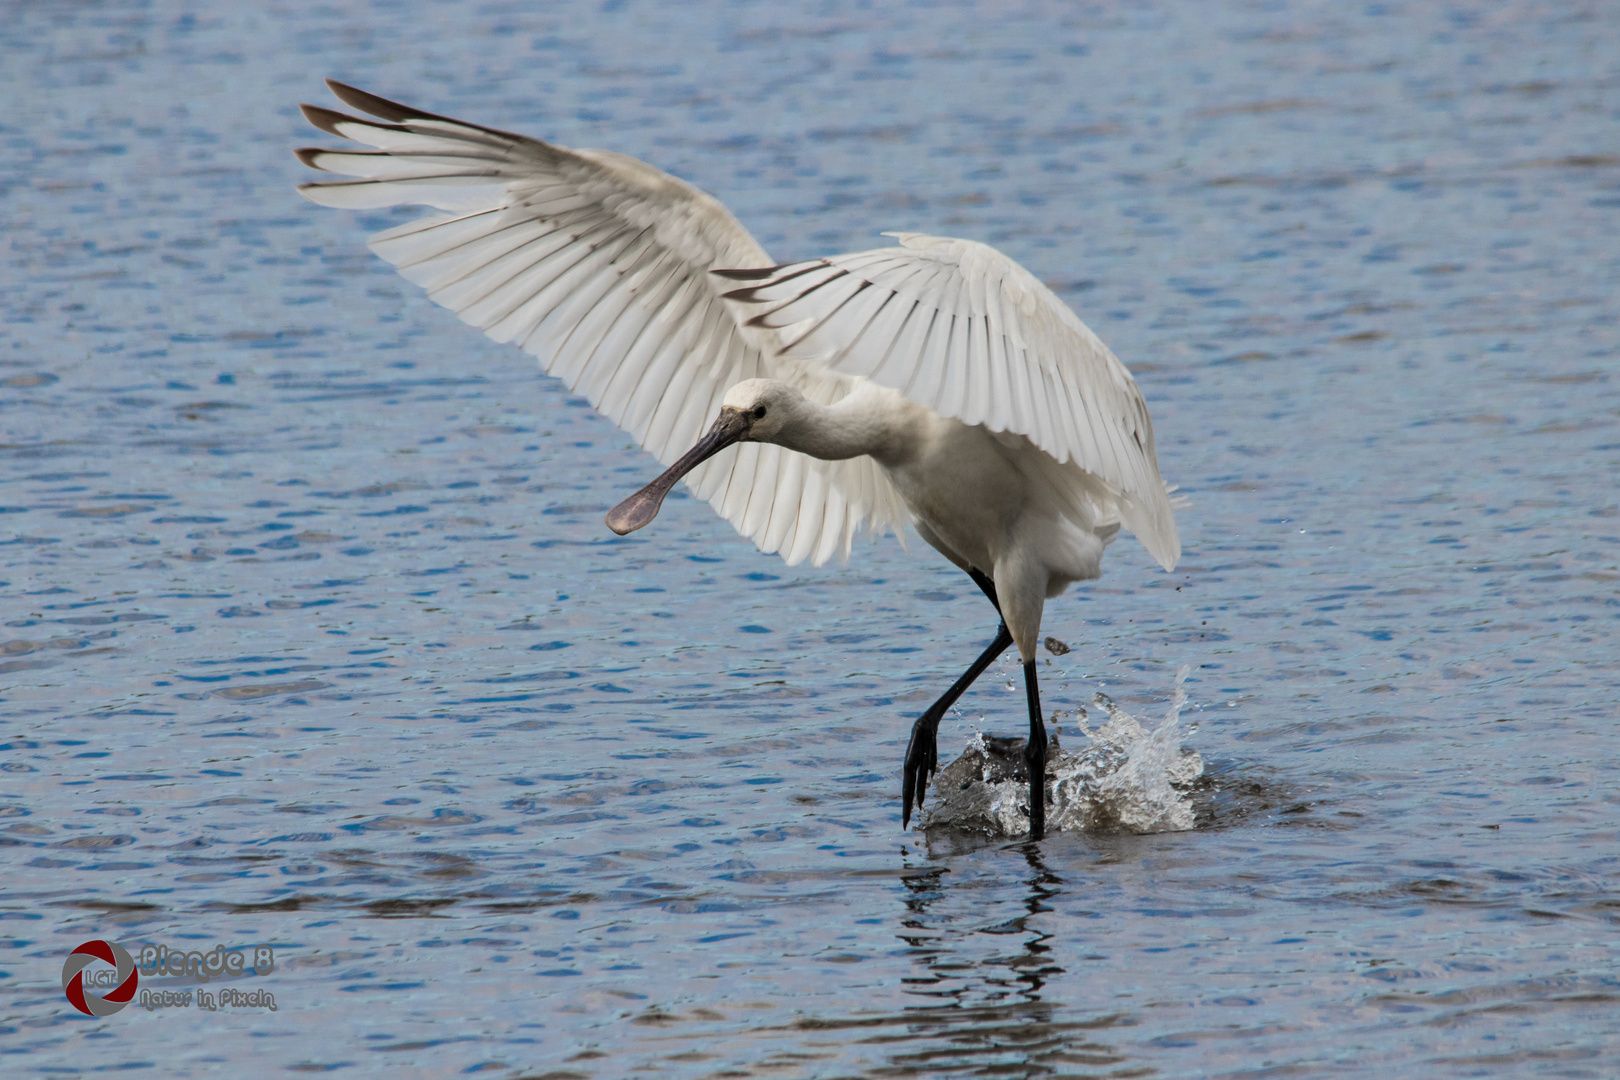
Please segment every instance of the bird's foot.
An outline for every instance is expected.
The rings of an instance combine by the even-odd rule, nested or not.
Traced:
[[[914,724],[905,760],[903,784],[903,828],[909,826],[909,819],[914,805],[920,810],[930,778],[938,767],[937,734],[941,717],[930,710],[922,715]]]

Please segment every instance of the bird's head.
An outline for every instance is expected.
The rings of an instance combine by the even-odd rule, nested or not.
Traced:
[[[721,419],[725,419],[728,413],[734,413],[744,428],[736,441],[773,442],[796,411],[796,406],[804,399],[801,393],[787,383],[771,379],[750,379],[736,384],[729,389],[722,400]]]
[[[772,379],[749,379],[734,385],[724,395],[719,415],[707,433],[685,454],[654,481],[614,507],[606,516],[606,523],[616,534],[623,535],[649,524],[657,514],[665,497],[677,481],[710,457],[734,443],[743,441],[772,442],[795,413],[795,406],[805,399],[791,385]]]

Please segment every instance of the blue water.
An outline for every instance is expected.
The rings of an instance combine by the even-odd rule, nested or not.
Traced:
[[[1226,3],[1168,5],[373,3],[196,5],[80,2],[7,6],[0,43],[0,251],[0,1073],[21,1078],[123,1070],[151,1075],[630,1076],[1608,1077],[1620,1074],[1615,645],[1620,583],[1620,10],[1608,4]],[[1154,414],[1164,475],[1186,493],[1183,564],[1167,575],[1128,537],[1110,549],[1103,579],[1048,605],[1046,631],[1075,647],[1041,668],[1050,708],[1072,710],[1100,690],[1137,714],[1161,715],[1182,664],[1204,779],[1194,831],[1154,835],[1057,835],[1036,847],[900,830],[900,765],[910,722],[994,631],[978,591],[920,543],[860,545],[848,566],[785,568],[689,498],[628,539],[606,533],[601,513],[654,474],[654,462],[516,351],[484,341],[367,253],[363,236],[407,215],[323,211],[296,197],[294,146],[331,142],[297,116],[328,74],[456,117],[643,157],[717,194],[781,260],[882,245],[885,228],[940,232],[994,242],[1053,285],[1133,369]],[[75,1012],[59,983],[68,951],[94,938],[184,950],[273,948],[275,969],[229,985],[271,991],[278,1006]],[[948,757],[975,731],[1022,732],[1022,692],[1010,663],[988,673],[941,732]],[[186,977],[146,977],[143,989],[199,989]]]

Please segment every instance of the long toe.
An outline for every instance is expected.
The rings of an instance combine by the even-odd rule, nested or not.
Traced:
[[[914,751],[915,735],[913,735],[913,747],[909,748],[903,767],[903,828],[909,827],[909,821],[914,803],[920,808],[920,803],[917,780],[918,766]]]
[[[915,722],[908,748],[903,771],[903,827],[908,827],[913,806],[921,809],[930,777],[937,770],[937,726],[926,713]]]

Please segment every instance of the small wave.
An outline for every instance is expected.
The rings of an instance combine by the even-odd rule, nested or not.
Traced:
[[[1204,770],[1198,751],[1181,746],[1180,714],[1186,702],[1184,683],[1191,669],[1185,665],[1178,671],[1172,700],[1163,720],[1150,730],[1105,695],[1096,693],[1092,703],[1108,717],[1099,728],[1088,728],[1086,709],[1078,709],[1079,730],[1088,744],[1072,754],[1061,747],[1055,737],[1049,748],[1046,776],[1047,831],[1117,831],[1148,833],[1192,830],[1196,816],[1188,789]],[[1027,740],[989,736],[975,732],[962,755],[936,775],[922,821],[923,829],[943,827],[1011,837],[1028,833],[1028,775],[1022,755]]]

